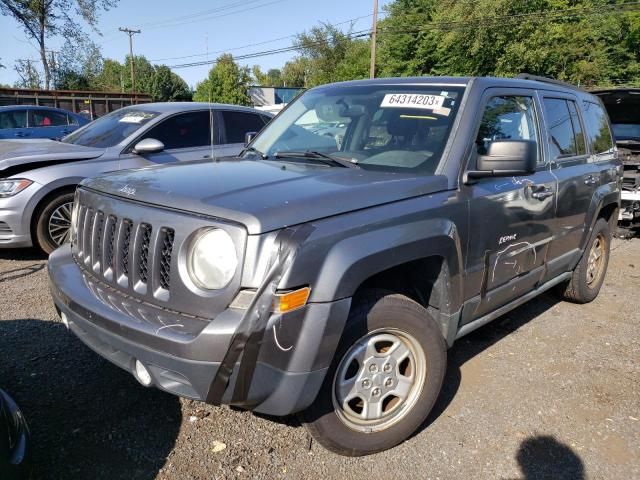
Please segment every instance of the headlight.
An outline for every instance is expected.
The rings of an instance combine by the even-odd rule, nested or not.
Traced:
[[[0,180],[0,197],[9,197],[15,195],[26,188],[33,183],[31,180],[23,179],[8,179],[6,180]]]
[[[187,260],[189,274],[192,280],[198,287],[209,290],[221,289],[228,285],[235,275],[237,264],[237,253],[232,238],[225,231],[218,229],[209,229],[200,234],[192,243]]]

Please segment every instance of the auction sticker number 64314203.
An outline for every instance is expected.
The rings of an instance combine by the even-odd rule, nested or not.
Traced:
[[[384,108],[385,107],[415,108],[428,109],[432,110],[441,108],[444,104],[445,96],[422,94],[404,94],[398,93],[396,94],[386,94],[384,97],[380,106]]]

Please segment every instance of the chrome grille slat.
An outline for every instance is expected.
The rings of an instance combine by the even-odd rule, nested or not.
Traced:
[[[125,277],[129,278],[129,258],[131,239],[131,235],[133,227],[131,220],[125,219],[123,223],[123,236],[121,249],[120,256],[122,267],[122,272]]]
[[[138,257],[138,277],[142,283],[147,284],[149,279],[149,247],[151,242],[152,226],[146,223],[142,223],[139,228],[141,237],[139,245]]]
[[[104,226],[104,213],[101,211],[96,211],[93,222],[93,230],[91,233],[91,263],[93,270],[97,273],[101,273],[102,256],[101,251],[103,230]]]
[[[158,256],[159,260],[159,265],[158,269],[159,273],[159,283],[160,287],[166,290],[170,290],[171,268],[171,261],[175,236],[175,232],[173,229],[163,228],[160,243],[160,251]]]
[[[87,265],[91,262],[92,248],[92,241],[93,229],[95,218],[95,213],[93,209],[89,208],[87,212],[86,217],[84,229],[84,240],[83,238],[84,246],[84,261]]]
[[[107,227],[105,233],[105,244],[104,269],[105,273],[110,270],[112,273],[115,269],[115,258],[114,254],[115,250],[116,234],[118,219],[113,215],[109,215],[107,223]]]

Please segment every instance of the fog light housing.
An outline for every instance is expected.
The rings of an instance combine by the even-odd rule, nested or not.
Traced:
[[[140,361],[136,359],[135,362],[135,375],[137,380],[144,386],[150,386],[152,382],[152,379],[149,371]]]

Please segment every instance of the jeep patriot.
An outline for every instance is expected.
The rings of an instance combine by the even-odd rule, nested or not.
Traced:
[[[569,301],[586,304],[596,297],[604,280],[619,203],[622,171],[606,114],[599,98],[568,85],[540,78],[437,78],[368,79],[322,86],[307,91],[285,109],[237,157],[124,171],[84,180],[76,191],[70,243],[52,253],[48,266],[53,298],[63,321],[79,339],[103,357],[132,373],[141,384],[212,404],[229,404],[270,415],[298,414],[314,438],[326,448],[344,455],[365,455],[387,449],[405,440],[424,422],[440,392],[446,368],[447,350],[456,340],[550,288]]]

